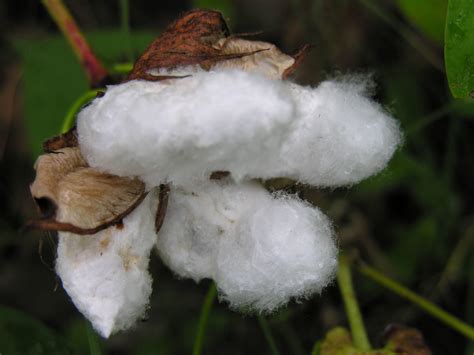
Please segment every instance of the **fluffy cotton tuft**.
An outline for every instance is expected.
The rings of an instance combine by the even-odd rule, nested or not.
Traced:
[[[271,152],[277,151],[292,123],[295,108],[288,89],[283,84],[241,71],[199,72],[190,77],[163,82],[134,81],[109,88],[106,95],[81,111],[78,117],[78,131],[82,152],[91,166],[99,167],[117,175],[137,175],[150,186],[157,186],[161,183],[171,181],[176,184],[185,184],[206,180],[214,170],[231,170],[237,178],[247,175],[246,170],[256,170],[265,165]]]
[[[204,278],[211,278],[216,281],[221,298],[229,302],[232,307],[267,312],[282,306],[292,298],[302,298],[318,292],[333,279],[337,263],[337,251],[330,222],[320,211],[293,197],[285,196],[274,197],[256,183],[233,184],[228,182],[206,182],[192,189],[172,188],[166,219],[158,236],[157,249],[165,263],[180,276],[192,278],[197,281]]]
[[[92,324],[99,334],[106,337],[116,332],[131,327],[139,318],[144,316],[152,289],[152,279],[148,271],[149,255],[156,241],[156,234],[154,228],[154,215],[157,204],[157,197],[155,192],[150,192],[140,206],[124,219],[122,228],[113,226],[96,234],[83,236],[60,232],[59,237],[58,253],[56,263],[56,270],[62,281],[63,286],[76,306]]]
[[[382,170],[393,155],[401,141],[401,135],[398,122],[393,119],[376,103],[363,95],[367,92],[366,82],[342,81],[328,81],[321,84],[316,88],[304,87],[295,84],[291,84],[292,95],[299,110],[296,125],[282,147],[280,164],[287,167],[292,173],[287,176],[314,186],[338,186],[354,184]]]
[[[78,115],[78,130],[81,149],[90,165],[121,176],[139,175],[150,187],[170,181],[177,185],[188,186],[207,179],[213,171],[229,171],[236,181],[257,178],[287,177],[316,186],[337,186],[355,183],[383,169],[402,140],[398,125],[379,105],[366,96],[365,80],[328,81],[315,88],[306,87],[236,70],[217,70],[212,72],[198,72],[187,78],[156,82],[133,81],[109,88],[105,96],[96,100]]]

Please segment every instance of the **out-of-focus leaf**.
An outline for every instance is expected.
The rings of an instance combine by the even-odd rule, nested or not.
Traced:
[[[73,354],[72,350],[66,344],[64,340],[40,322],[21,312],[5,307],[0,307],[0,353],[7,355],[62,355]]]
[[[73,54],[66,40],[59,35],[36,38],[14,38],[12,41],[20,55],[23,66],[23,87],[25,107],[25,120],[30,150],[34,157],[41,152],[41,145],[42,141],[59,132],[64,118],[70,106],[74,103],[76,99],[88,89],[86,78],[79,63]],[[85,34],[99,57],[107,65],[124,60],[125,56],[122,43],[123,39],[121,32],[107,31],[102,31]],[[155,36],[146,32],[132,34],[132,41],[133,47],[137,53],[142,52]]]
[[[396,226],[393,231],[394,235],[393,239],[398,241],[389,252],[390,259],[397,271],[397,278],[408,284],[412,282],[419,276],[418,272],[424,263],[432,258],[435,250],[439,244],[440,235],[437,229],[437,221],[432,217],[427,217],[419,220],[411,226]]]
[[[233,1],[231,0],[194,0],[193,3],[193,7],[196,8],[202,8],[216,10],[222,12],[225,17],[230,18],[230,19],[234,17],[234,8]]]
[[[445,32],[445,59],[447,75],[450,89],[453,96],[458,99],[473,97],[474,93],[474,2],[470,0],[450,0],[447,13]]]
[[[442,44],[444,39],[444,29],[446,16],[446,12],[448,0],[398,0],[397,2],[400,9],[407,18],[430,38],[438,43]]]

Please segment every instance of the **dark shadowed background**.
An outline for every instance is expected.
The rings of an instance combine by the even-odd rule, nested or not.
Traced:
[[[222,10],[234,33],[262,31],[256,38],[275,43],[289,54],[305,43],[314,44],[314,48],[293,79],[301,83],[315,85],[323,79],[343,73],[371,73],[377,84],[376,98],[401,122],[406,142],[383,173],[351,188],[328,190],[291,188],[322,208],[334,221],[341,248],[348,250],[356,249],[365,261],[469,323],[474,324],[474,215],[472,200],[474,193],[474,133],[472,104],[454,102],[447,85],[443,55],[444,24],[447,0],[262,0],[130,1],[130,38],[121,24],[120,1],[64,1],[106,67],[129,61],[128,42],[135,58],[166,25],[184,11],[198,6]],[[22,225],[37,214],[27,187],[34,177],[33,164],[40,151],[42,140],[58,133],[68,109],[87,88],[87,81],[69,46],[38,0],[1,0],[0,7],[0,354],[88,354],[98,341],[104,354],[183,354],[191,352],[201,307],[210,283],[176,279],[155,254],[151,263],[154,287],[148,319],[133,330],[112,336],[107,342],[94,337],[81,315],[73,306],[53,270],[56,240],[53,234],[22,232]],[[354,272],[354,281],[369,335],[374,345],[378,344],[387,325],[400,323],[420,329],[434,354],[473,354],[474,346],[462,336],[396,295]],[[302,304],[295,303],[266,318],[281,354],[310,354],[314,344],[333,326],[347,324],[338,289],[335,285]],[[204,342],[204,354],[265,354],[271,352],[256,317],[233,312],[224,304],[216,303],[211,312]]]

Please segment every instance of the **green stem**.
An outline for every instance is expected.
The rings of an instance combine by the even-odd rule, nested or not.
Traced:
[[[203,341],[207,323],[212,306],[217,292],[216,287],[214,283],[212,283],[206,295],[202,308],[198,325],[198,327],[193,349],[192,355],[201,355],[202,349]]]
[[[357,349],[361,351],[369,351],[371,348],[366,332],[352,283],[350,267],[349,266],[349,261],[345,255],[341,255],[339,261],[339,267],[337,275],[338,283],[345,307],[349,323],[354,344]]]
[[[266,320],[262,315],[258,315],[258,321],[266,340],[270,348],[273,355],[277,355],[281,354],[279,352],[272,334],[267,321]]]
[[[112,73],[123,74],[128,74],[133,68],[133,64],[131,63],[117,63],[119,64],[114,64],[110,69],[110,70]]]
[[[373,0],[359,0],[365,7],[391,27],[409,44],[416,50],[431,64],[439,71],[444,72],[444,65],[442,59],[438,56],[422,42],[420,38],[408,27],[383,11]]]
[[[67,113],[62,125],[60,133],[64,133],[68,131],[74,124],[76,115],[78,111],[82,108],[82,106],[90,101],[95,98],[97,94],[100,90],[90,90],[85,93],[76,100],[70,108]]]
[[[413,303],[426,312],[467,337],[472,340],[474,340],[474,328],[448,313],[426,299],[422,297],[395,281],[378,272],[378,271],[369,266],[361,263],[358,267],[359,272],[364,275],[395,293],[401,297],[404,298]]]
[[[85,321],[85,323],[87,338],[91,355],[101,355],[101,351],[99,341],[89,322]]]
[[[130,61],[134,61],[133,55],[133,51],[131,41],[130,29],[129,6],[129,0],[120,0],[121,25],[121,29],[123,37],[124,42],[124,46],[126,50],[127,58]]]

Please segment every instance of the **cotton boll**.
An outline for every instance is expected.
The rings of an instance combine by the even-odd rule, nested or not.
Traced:
[[[188,277],[198,281],[204,278],[211,278],[216,281],[221,297],[236,308],[251,308],[260,311],[271,311],[286,303],[292,298],[303,298],[319,291],[332,280],[335,271],[337,252],[330,223],[320,211],[297,199],[286,197],[275,198],[259,185],[252,183],[213,182],[209,181],[189,190],[178,188],[172,189],[166,219],[158,236],[157,249],[164,262],[181,277]]]
[[[295,128],[282,148],[280,164],[287,167],[291,177],[306,183],[317,186],[337,186],[353,184],[378,172],[384,168],[401,142],[401,136],[398,123],[393,119],[376,103],[363,95],[367,91],[363,81],[361,86],[354,80],[344,81],[327,81],[314,89],[291,84],[292,95],[297,104],[299,113]]]
[[[294,104],[288,89],[279,81],[269,80],[257,75],[235,70],[198,73],[190,77],[159,82],[145,82],[135,81],[108,88],[107,94],[81,111],[78,117],[78,133],[81,150],[90,165],[121,176],[139,175],[150,187],[168,181],[183,185],[207,179],[212,172],[218,170],[231,171],[235,179],[240,180],[246,177],[258,175],[273,163],[268,159],[277,151],[293,124]]]
[[[93,326],[103,337],[107,337],[113,333],[131,327],[138,319],[144,315],[152,289],[152,279],[148,271],[149,254],[156,240],[156,233],[154,229],[154,215],[158,201],[156,192],[150,192],[143,202],[129,215],[123,221],[123,227],[113,226],[96,234],[82,236],[63,232],[59,233],[58,255],[56,262],[56,270],[62,281],[63,286],[76,306],[91,322]]]
[[[259,205],[252,206],[237,226],[234,237],[221,240],[219,251],[216,281],[223,298],[234,308],[253,309],[262,312],[270,312],[285,304],[292,298],[301,299],[320,291],[333,279],[337,264],[337,253],[330,221],[318,210],[295,198],[275,198],[269,197]]]
[[[259,201],[268,199],[267,192],[255,183],[233,184],[226,181],[207,181],[189,188],[173,187],[170,193],[166,217],[158,236],[157,249],[163,261],[177,274],[182,277],[191,278],[198,281],[204,278],[213,278],[216,273],[216,261],[220,243],[222,239],[235,238],[234,231],[244,212]]]

